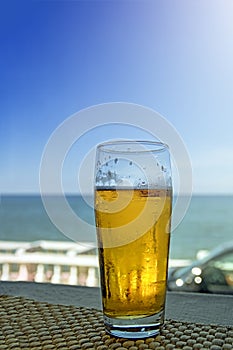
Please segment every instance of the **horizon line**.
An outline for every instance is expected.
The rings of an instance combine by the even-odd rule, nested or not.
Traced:
[[[50,196],[63,196],[61,195],[70,196],[68,195],[76,196],[74,195],[81,196],[93,196],[93,192],[84,192],[84,193],[72,191],[67,192],[63,193],[53,192],[49,192],[45,194],[42,195],[40,192],[36,191],[34,192],[30,191],[24,191],[26,192],[21,191],[11,192],[12,191],[2,192],[0,194],[0,198],[3,196],[19,195],[24,196]],[[233,192],[193,192],[191,195],[187,193],[178,194],[177,192],[173,192],[173,196],[178,196],[176,195],[185,196],[191,196],[189,197],[196,196],[223,196],[233,196]]]

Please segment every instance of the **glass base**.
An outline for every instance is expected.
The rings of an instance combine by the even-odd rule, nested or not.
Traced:
[[[106,330],[108,333],[116,337],[122,338],[135,339],[145,338],[155,336],[159,334],[164,322],[164,311],[160,311],[162,312],[147,317],[137,318],[126,319],[118,318],[111,318],[105,315],[104,316],[104,322]]]

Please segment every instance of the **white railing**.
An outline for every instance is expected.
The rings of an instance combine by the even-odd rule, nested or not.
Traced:
[[[82,243],[47,241],[42,240],[33,242],[14,242],[0,241],[0,280],[5,281],[28,281],[43,282],[58,283],[74,285],[99,286],[98,263],[97,253],[93,243],[86,242]],[[185,266],[190,264],[191,260],[169,260],[169,267]]]
[[[0,242],[0,280],[5,281],[31,281],[42,282],[61,283],[74,285],[97,286],[99,282],[98,273],[98,260],[96,252],[92,243],[82,243],[47,241],[38,241],[29,243],[21,242]]]

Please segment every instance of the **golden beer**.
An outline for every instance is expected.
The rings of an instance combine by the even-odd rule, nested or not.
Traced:
[[[103,306],[104,314],[111,318],[131,319],[149,316],[157,313],[163,310],[165,301],[168,258],[170,235],[170,226],[172,194],[170,189],[101,189],[95,190],[95,211],[98,243]]]

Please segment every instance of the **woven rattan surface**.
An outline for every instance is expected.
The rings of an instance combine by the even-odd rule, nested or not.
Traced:
[[[116,349],[120,350],[127,349],[133,350],[142,349],[158,349],[156,350],[181,349],[187,350],[196,349],[209,349],[213,350],[228,349],[233,349],[233,327],[222,327],[214,325],[204,325],[181,322],[177,322],[173,320],[167,320],[161,334],[155,338],[149,338],[142,340],[130,340],[115,338],[110,336],[105,332],[101,312],[97,310],[80,307],[59,305],[53,305],[48,303],[36,301],[20,297],[4,296],[0,296],[0,350],[5,349],[16,349],[44,350],[57,349],[61,350],[70,349],[95,349],[99,350],[110,349]]]

